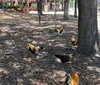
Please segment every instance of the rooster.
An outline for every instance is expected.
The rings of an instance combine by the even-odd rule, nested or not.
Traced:
[[[71,76],[69,73],[66,78],[66,83],[65,81],[66,85],[79,85],[80,79],[79,80],[80,74],[80,72],[77,72]]]
[[[60,35],[63,31],[64,26],[58,29],[55,29],[55,32],[60,33]]]
[[[36,52],[37,52],[42,49],[43,49],[43,46],[36,46],[29,43],[25,45],[27,46],[26,47],[32,54],[36,54]]]
[[[72,59],[72,55],[74,54],[62,55],[55,54],[55,58],[56,57],[60,59],[62,63],[68,62]]]
[[[73,34],[70,34],[71,41],[73,45],[77,47],[78,43]]]

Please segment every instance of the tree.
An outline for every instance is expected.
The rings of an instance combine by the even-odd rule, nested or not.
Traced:
[[[25,0],[25,7],[28,7],[28,4],[27,0]]]
[[[3,7],[2,5],[2,1],[0,1],[0,9],[4,8]]]
[[[74,17],[77,17],[77,4],[78,6],[77,0],[75,0],[75,8],[74,13]]]
[[[69,0],[64,0],[64,19],[67,20],[69,19]]]
[[[38,14],[42,15],[42,0],[37,0],[37,6]]]
[[[77,51],[82,54],[91,55],[96,53],[99,52],[99,39],[98,35],[97,22],[97,4],[96,0],[90,0],[92,1],[88,0],[78,0],[79,15],[78,24],[78,47]]]

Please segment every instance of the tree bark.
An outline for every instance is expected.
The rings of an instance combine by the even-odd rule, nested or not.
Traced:
[[[69,20],[69,0],[64,0],[64,18],[65,20]]]
[[[1,0],[0,3],[0,9],[3,9],[2,2]]]
[[[75,5],[74,16],[75,17],[77,18],[77,7],[78,3],[77,0],[75,0]]]
[[[90,0],[92,1],[88,0],[78,0],[79,15],[78,22],[78,47],[77,51],[82,54],[91,55],[99,52],[99,39],[98,35],[97,20],[97,5],[96,0]]]
[[[37,0],[37,6],[38,14],[42,15],[43,14],[42,11],[42,0]]]
[[[29,7],[28,6],[27,0],[25,0],[25,7]]]

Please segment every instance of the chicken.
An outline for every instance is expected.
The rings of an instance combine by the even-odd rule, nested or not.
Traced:
[[[80,76],[80,72],[77,72],[71,76],[70,74],[67,75],[66,80],[66,85],[79,85],[80,79],[79,78]]]
[[[50,29],[49,30],[48,32],[51,33],[55,33],[55,32],[59,34],[60,34],[64,31],[63,27],[64,29],[64,26],[58,29],[52,29],[54,30]]]
[[[36,54],[36,52],[37,52],[42,49],[43,49],[43,46],[36,46],[29,43],[25,45],[27,46],[26,47],[32,54]]]
[[[62,63],[68,62],[72,59],[72,55],[74,54],[63,55],[55,54],[55,58],[56,57],[60,59]]]
[[[63,31],[64,26],[58,29],[55,29],[56,32],[61,34]]]
[[[70,34],[71,41],[74,46],[77,46],[78,44],[78,43],[73,34]]]

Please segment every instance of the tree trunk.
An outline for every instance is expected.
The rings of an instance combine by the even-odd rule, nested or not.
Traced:
[[[37,6],[38,14],[42,15],[43,14],[42,11],[42,0],[37,0]]]
[[[97,22],[97,5],[96,0],[90,0],[92,1],[88,0],[78,0],[79,15],[78,24],[78,47],[77,51],[82,54],[91,55],[96,53],[99,52],[99,39],[98,35]]]
[[[77,0],[75,0],[75,8],[74,13],[74,17],[77,17],[77,7],[78,3]]]
[[[69,20],[69,0],[64,0],[64,18],[65,20]]]
[[[0,9],[4,8],[3,7],[2,5],[2,1],[0,1]]]
[[[25,5],[26,9],[28,7],[28,3],[27,0],[25,0]]]
[[[63,7],[64,3],[64,0],[62,0],[62,12],[64,9],[64,5]]]

